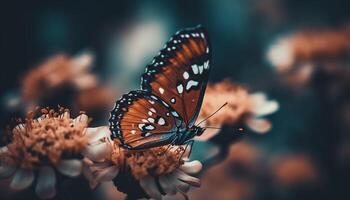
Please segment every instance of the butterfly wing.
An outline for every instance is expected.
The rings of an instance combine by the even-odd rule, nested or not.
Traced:
[[[159,97],[179,113],[187,128],[191,128],[197,119],[201,106],[207,83],[209,73],[210,51],[210,47],[207,35],[204,29],[200,26],[195,28],[185,29],[176,33],[154,59],[151,64],[146,67],[146,71],[142,76],[141,88],[154,94]]]
[[[136,90],[124,95],[117,101],[114,109],[112,110],[110,120],[110,129],[112,133],[112,139],[118,138],[123,146],[130,149],[139,149],[155,147],[171,143],[174,139],[176,135],[177,126],[181,119],[175,117],[170,113],[175,111],[170,108],[169,105],[162,101],[157,97],[146,91]]]

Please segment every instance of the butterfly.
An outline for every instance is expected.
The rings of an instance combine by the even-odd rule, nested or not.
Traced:
[[[200,111],[209,76],[211,55],[210,46],[207,33],[201,25],[196,27],[183,29],[174,34],[150,64],[146,66],[145,72],[141,78],[141,89],[133,91],[123,95],[116,103],[109,120],[110,130],[112,134],[111,139],[119,138],[121,147],[131,150],[140,150],[167,145],[183,145],[192,142],[195,136],[199,136],[206,130],[195,123]]]

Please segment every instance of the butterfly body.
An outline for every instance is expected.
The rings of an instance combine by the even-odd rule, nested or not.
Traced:
[[[182,145],[187,143],[191,140],[196,136],[200,136],[205,130],[205,129],[199,126],[194,126],[193,128],[189,129],[179,130],[177,134],[176,140],[174,141],[174,145]]]
[[[118,138],[122,147],[132,150],[138,150],[172,144],[177,145],[187,144],[194,137],[203,133],[204,129],[194,124],[197,119],[201,106],[207,83],[209,74],[210,48],[206,32],[201,26],[182,30],[173,35],[160,52],[153,60],[151,64],[147,65],[145,73],[141,76],[141,90],[132,91],[124,95],[117,101],[114,109],[112,110],[110,120],[110,129],[112,133],[112,139]]]

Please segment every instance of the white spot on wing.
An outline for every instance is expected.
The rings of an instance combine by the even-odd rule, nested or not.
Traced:
[[[200,65],[199,68],[199,73],[202,74],[203,70],[203,65]]]
[[[152,133],[148,132],[144,135],[147,137],[151,135],[151,134]]]
[[[170,102],[174,104],[176,101],[176,99],[174,97],[170,99]]]
[[[191,80],[189,81],[188,82],[186,86],[186,90],[188,90],[193,86],[198,86],[198,84],[199,82]]]
[[[161,117],[160,119],[159,117],[158,124],[163,126],[165,123],[165,122],[164,118]]]
[[[199,70],[197,65],[195,64],[191,66],[192,70],[194,74],[198,74]]]
[[[159,92],[162,94],[164,94],[164,89],[161,87],[159,87]]]
[[[208,69],[209,67],[209,61],[207,60],[204,64],[204,69]]]
[[[173,116],[178,117],[179,117],[179,116],[176,111],[173,111],[171,112]]]
[[[138,126],[140,130],[143,130],[143,126],[144,128],[145,124],[139,124],[139,126]]]
[[[150,112],[151,111],[154,113],[156,113],[156,110],[154,108],[150,108]]]
[[[183,92],[183,86],[184,85],[180,84],[177,86],[177,90],[179,94],[182,94]]]
[[[189,78],[189,74],[186,70],[183,74],[184,79],[188,79]]]
[[[152,125],[147,125],[145,128],[145,129],[150,130],[154,130],[156,128]]]

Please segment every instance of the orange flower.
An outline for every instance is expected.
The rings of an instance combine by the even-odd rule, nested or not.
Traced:
[[[96,77],[89,72],[93,58],[92,54],[86,53],[80,55],[76,57],[71,58],[66,55],[62,54],[56,55],[46,61],[42,64],[28,72],[28,74],[23,78],[21,90],[22,97],[25,102],[35,101],[43,96],[42,95],[47,93],[45,91],[60,87],[67,84],[71,84],[79,88],[88,88],[96,85],[97,81]]]
[[[87,142],[84,136],[88,121],[88,117],[83,114],[74,119],[70,118],[69,110],[61,109],[58,113],[53,110],[42,109],[43,114],[38,118],[34,119],[34,113],[29,113],[23,124],[20,124],[13,129],[12,134],[12,141],[6,146],[1,148],[0,155],[1,159],[0,166],[0,177],[4,178],[13,177],[9,187],[20,190],[29,187],[35,179],[35,174],[38,174],[35,190],[40,198],[50,198],[54,196],[56,192],[55,187],[56,179],[54,167],[64,175],[72,177],[78,176],[82,170],[82,161],[78,158]]]
[[[241,122],[246,123],[249,128],[258,133],[264,133],[270,130],[271,124],[268,120],[261,118],[277,111],[279,106],[276,101],[268,101],[266,95],[263,93],[259,93],[249,94],[247,89],[228,80],[223,81],[215,84],[209,84],[205,94],[201,111],[199,115],[198,121],[200,121],[216,111],[222,105],[227,102],[228,104],[217,113],[204,122],[206,126],[215,126],[219,127],[226,124],[233,124]],[[197,138],[199,140],[207,140],[214,136],[219,131],[210,129],[206,131],[203,135]]]
[[[98,184],[105,181],[114,181],[116,185],[125,184],[119,175],[130,175],[136,182],[139,186],[130,185],[128,188],[141,187],[148,197],[159,199],[165,194],[175,194],[179,192],[185,195],[188,191],[190,186],[200,186],[200,180],[190,175],[191,174],[197,173],[201,170],[202,166],[199,161],[189,161],[184,158],[184,151],[183,147],[173,147],[167,150],[165,146],[137,151],[132,151],[120,148],[118,140],[110,141],[110,132],[108,127],[97,127],[87,129],[87,136],[89,139],[89,144],[85,152],[85,161],[89,167],[85,171],[90,181],[91,186],[95,187]],[[157,178],[163,191],[160,191],[156,183]]]
[[[272,169],[273,171],[274,177],[278,184],[282,184],[286,186],[292,186],[298,184],[310,183],[316,180],[318,176],[318,171],[315,165],[312,160],[308,157],[304,155],[286,155],[274,161]]]
[[[345,68],[340,66],[337,63],[347,56],[350,48],[350,28],[340,30],[300,31],[277,39],[269,48],[267,52],[267,58],[268,60],[276,70],[279,73],[283,76],[282,80],[295,87],[299,87],[308,82],[316,70],[323,70],[327,73],[331,73],[335,71],[344,71]]]

